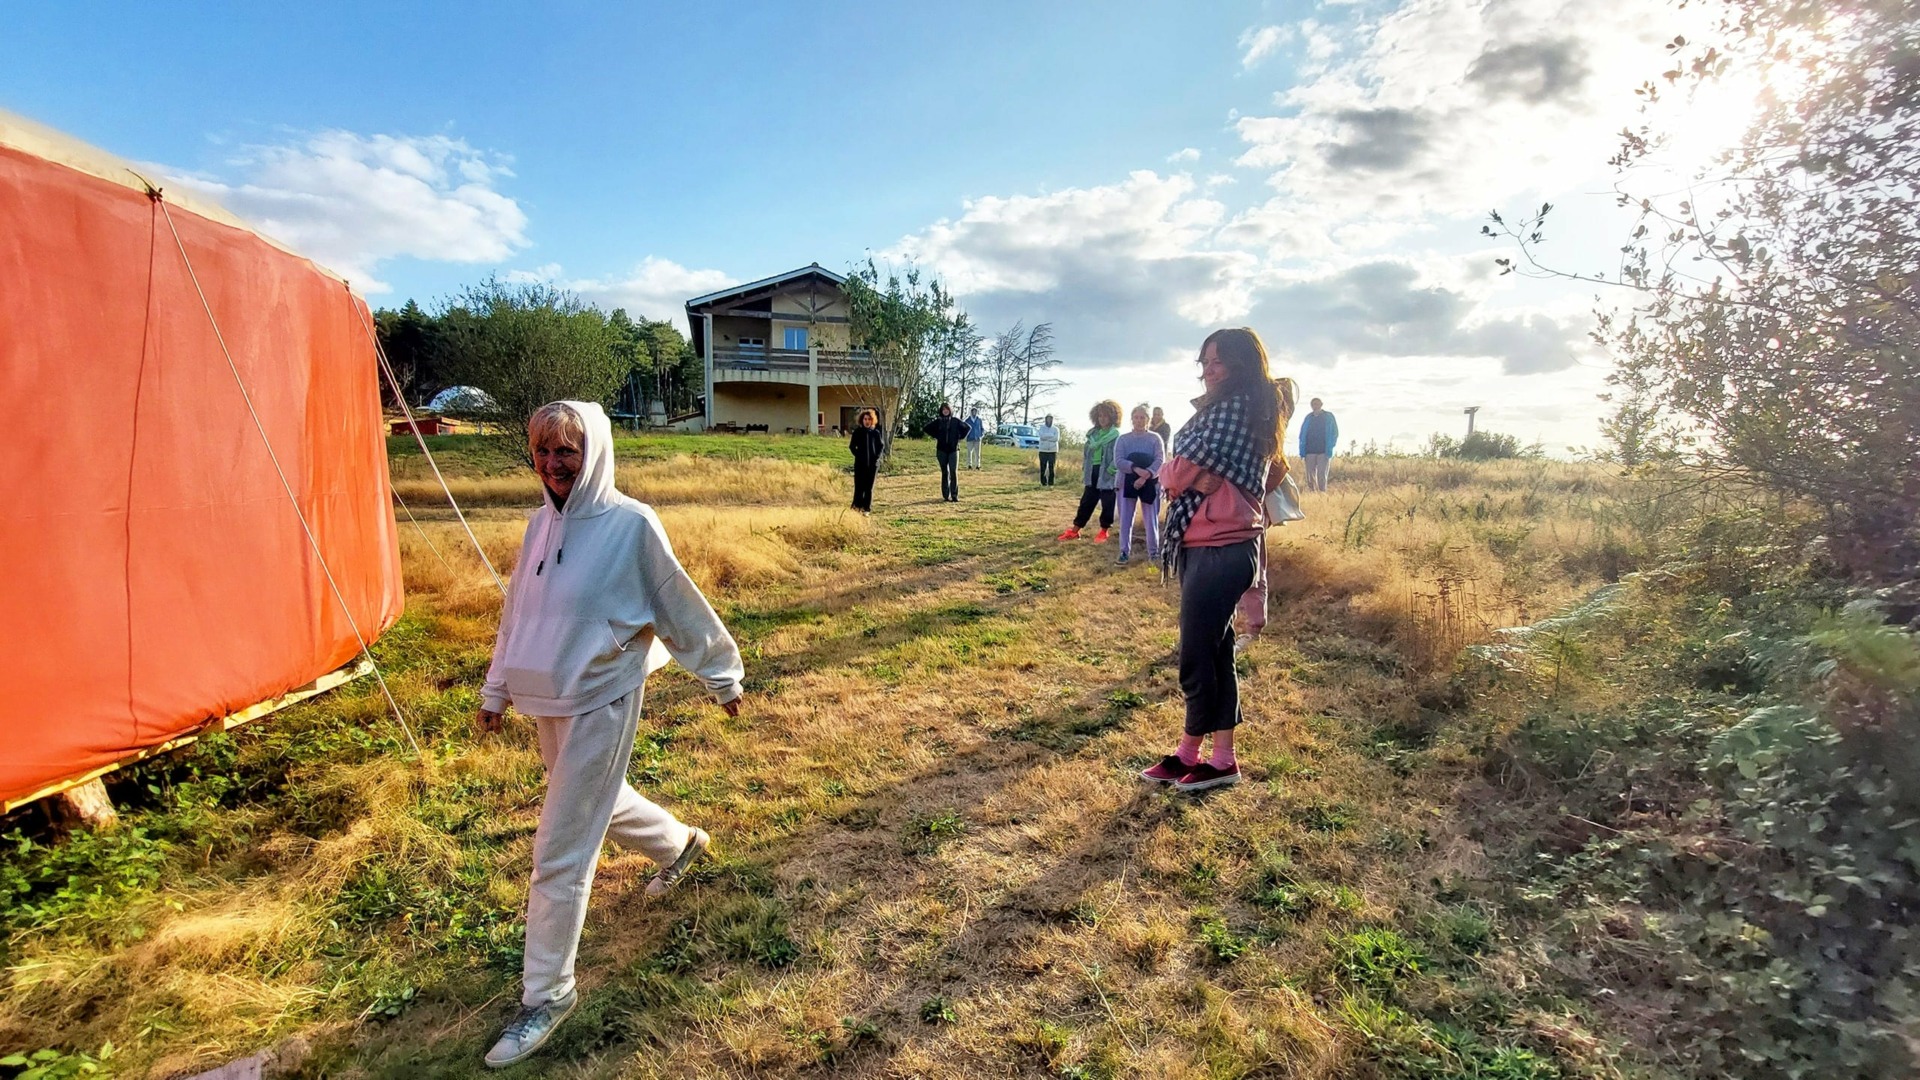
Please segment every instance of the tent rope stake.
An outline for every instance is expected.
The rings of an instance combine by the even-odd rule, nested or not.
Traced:
[[[405,396],[377,335],[357,304],[351,306],[374,346],[380,369],[390,386],[414,437],[456,516],[478,555],[504,598],[507,594],[506,586],[481,545],[457,502],[421,432]],[[347,289],[351,298],[351,284]]]
[[[329,566],[317,539],[275,451],[222,333],[160,190],[149,185],[149,197],[160,207],[226,362],[275,471],[299,521],[311,549],[365,657],[370,665],[383,694],[417,759],[423,759],[424,755],[378,664],[371,655],[370,646]]]

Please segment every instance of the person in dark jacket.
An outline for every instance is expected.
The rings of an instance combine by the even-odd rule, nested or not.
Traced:
[[[969,425],[953,415],[950,404],[943,403],[939,406],[938,417],[925,428],[925,433],[936,440],[936,454],[941,472],[942,496],[944,501],[958,502],[957,458],[959,445],[968,437]]]
[[[852,509],[871,513],[873,487],[879,462],[884,452],[884,436],[877,426],[877,415],[873,409],[865,409],[860,414],[857,426],[852,430],[849,447],[854,460],[854,487]]]

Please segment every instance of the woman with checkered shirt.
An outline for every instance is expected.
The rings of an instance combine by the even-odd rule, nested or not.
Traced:
[[[1234,753],[1234,731],[1241,717],[1234,660],[1232,619],[1237,601],[1255,581],[1264,524],[1263,494],[1287,470],[1281,442],[1294,405],[1293,383],[1272,378],[1264,345],[1252,329],[1217,330],[1204,341],[1198,360],[1206,393],[1194,401],[1196,415],[1176,433],[1170,459],[1160,473],[1164,497],[1170,501],[1160,544],[1164,571],[1180,583],[1180,678],[1186,705],[1185,733],[1175,751],[1140,775],[1191,792],[1237,783],[1240,775]],[[1211,756],[1203,761],[1200,752],[1206,737],[1212,736]]]

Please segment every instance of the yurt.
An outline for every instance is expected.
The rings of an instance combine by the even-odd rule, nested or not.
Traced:
[[[344,281],[249,228],[209,201],[36,124],[0,112],[0,687],[0,802],[8,810],[205,731],[263,714],[275,704],[343,679],[367,644],[394,623],[403,604],[370,314]]]

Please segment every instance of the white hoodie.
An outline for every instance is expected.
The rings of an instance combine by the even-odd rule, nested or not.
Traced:
[[[483,694],[483,708],[498,712],[508,703],[529,716],[570,717],[597,709],[640,687],[648,675],[672,658],[695,674],[722,704],[740,696],[744,668],[737,646],[701,592],[678,562],[653,508],[620,493],[615,486],[611,423],[598,403],[562,402],[580,417],[586,434],[582,465],[562,511],[554,508],[549,494],[530,522],[510,585]]]

